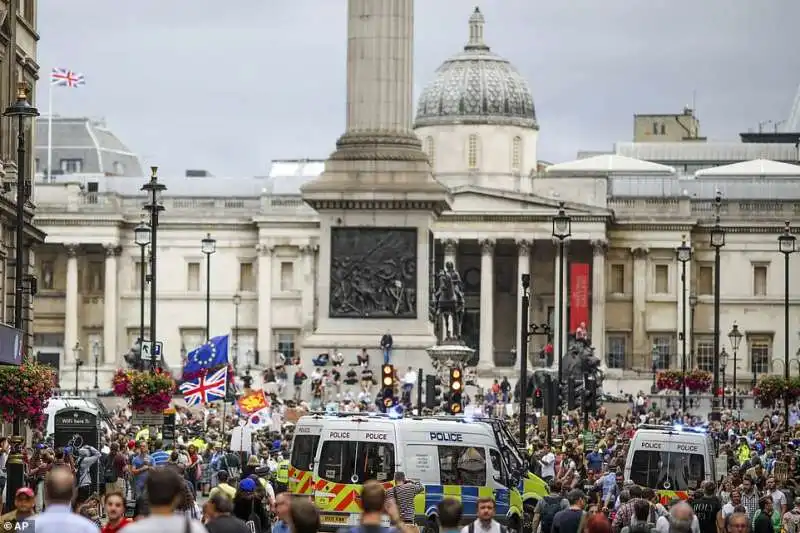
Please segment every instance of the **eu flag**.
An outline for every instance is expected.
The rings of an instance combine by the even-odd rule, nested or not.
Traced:
[[[227,365],[228,363],[229,335],[225,335],[211,338],[204,344],[196,348],[187,354],[186,364],[184,370],[184,374],[190,374],[199,372],[206,369]]]

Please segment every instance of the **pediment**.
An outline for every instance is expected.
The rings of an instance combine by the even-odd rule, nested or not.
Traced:
[[[457,214],[462,213],[518,213],[530,216],[532,215],[553,216],[559,206],[559,201],[554,199],[531,194],[500,190],[469,185],[451,188],[452,202],[451,213]],[[602,216],[611,215],[611,211],[606,208],[571,202],[565,202],[565,210],[569,214],[588,216]]]

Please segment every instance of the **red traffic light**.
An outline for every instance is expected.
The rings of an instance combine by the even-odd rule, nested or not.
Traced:
[[[536,388],[534,392],[534,396],[537,398],[541,398],[542,396],[542,391],[540,388]]]

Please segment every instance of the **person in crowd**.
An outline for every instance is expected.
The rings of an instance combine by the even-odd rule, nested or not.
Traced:
[[[101,453],[95,448],[86,444],[78,450],[78,458],[76,464],[76,468],[78,488],[76,499],[78,506],[86,501],[92,493],[92,488],[91,468],[101,459]]]
[[[101,529],[101,533],[116,533],[125,526],[133,522],[131,518],[125,517],[126,503],[124,495],[120,492],[107,492],[104,501],[104,506],[106,518],[106,523]]]
[[[372,533],[376,526],[380,528],[384,514],[387,515],[392,526],[404,533],[416,533],[416,527],[410,525],[404,524],[398,510],[397,506],[392,498],[386,498],[386,492],[381,483],[374,480],[369,480],[364,483],[362,491],[361,500],[363,511],[361,518],[361,527],[362,533]]]
[[[772,515],[774,510],[772,497],[768,496],[764,496],[759,501],[759,508],[756,512],[752,520],[752,533],[776,533],[774,527]]]
[[[144,489],[148,501],[149,515],[126,526],[125,533],[206,533],[206,529],[199,520],[193,519],[178,511],[185,501],[186,485],[183,479],[175,470],[165,467],[154,467],[147,472],[147,477]]]
[[[795,497],[793,503],[793,507],[782,516],[782,525],[784,529],[784,533],[800,533],[800,497]]]
[[[35,514],[35,496],[33,490],[27,487],[23,487],[16,490],[14,501],[14,510],[0,516],[0,526],[3,531],[10,531],[26,529],[32,518]],[[23,524],[27,525],[20,527]]]
[[[700,498],[693,499],[690,504],[694,513],[698,520],[701,531],[715,531],[722,532],[724,519],[723,520],[722,506],[719,498],[716,494],[717,490],[716,484],[712,481],[708,481],[703,483],[702,493]]]
[[[318,509],[310,501],[302,499],[298,499],[291,502],[290,509],[290,523],[291,533],[316,533],[320,531],[320,515]]]
[[[383,356],[383,360],[384,364],[390,364],[393,346],[393,339],[391,334],[388,330],[381,338],[380,342],[380,346]]]
[[[460,533],[461,524],[463,513],[463,507],[460,501],[452,498],[443,498],[437,506],[437,514],[440,533]]]
[[[244,521],[232,515],[233,509],[233,502],[225,493],[217,493],[209,497],[203,508],[203,513],[206,519],[205,526],[209,533],[251,533]]]
[[[580,533],[580,529],[585,516],[584,510],[586,502],[586,497],[582,490],[578,489],[571,489],[566,496],[569,504],[569,508],[558,512],[553,519],[551,533]]]
[[[149,472],[152,467],[152,459],[149,453],[148,442],[143,440],[138,443],[138,453],[131,458],[130,463],[130,471],[133,477],[134,493],[135,497],[139,497],[145,489],[145,483]]]
[[[216,486],[212,488],[209,494],[209,499],[219,493],[226,495],[232,501],[236,493],[236,488],[232,486],[228,483],[229,479],[229,476],[227,471],[222,470],[217,473],[217,478],[218,482]]]
[[[287,492],[276,495],[275,504],[275,512],[277,519],[272,528],[272,533],[291,533],[290,530],[291,517],[290,508],[292,501],[290,494]]]
[[[694,514],[690,505],[683,501],[679,501],[670,506],[668,516],[659,517],[656,523],[656,533],[707,533],[700,531],[698,519]]]
[[[233,515],[245,522],[249,530],[259,533],[268,525],[268,521],[263,509],[256,505],[255,495],[256,485],[255,481],[249,478],[244,478],[239,484],[238,489],[233,501]]]
[[[403,472],[397,471],[394,477],[395,485],[387,490],[387,498],[393,498],[398,508],[401,518],[404,523],[413,525],[415,514],[414,499],[416,495],[424,492],[424,486],[417,481],[408,480]]]
[[[463,528],[461,533],[474,533],[478,532],[489,533],[507,533],[507,529],[498,522],[494,520],[495,514],[495,502],[493,498],[489,497],[479,497],[477,503],[477,519]]]
[[[63,467],[55,467],[48,472],[44,483],[46,509],[34,518],[35,532],[40,533],[99,533],[99,528],[95,523],[88,519],[72,512],[72,503],[76,495],[76,484],[75,477],[70,469]]]

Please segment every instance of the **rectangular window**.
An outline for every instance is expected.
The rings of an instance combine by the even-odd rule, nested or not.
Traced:
[[[612,294],[625,294],[625,268],[623,264],[611,264],[611,275],[610,286]]]
[[[395,472],[394,455],[394,445],[389,443],[371,442],[363,442],[348,440],[337,441],[329,440],[323,443],[320,455],[320,462],[317,474],[320,478],[337,483],[361,484],[368,480],[376,480],[380,482],[392,481]]]
[[[241,262],[239,270],[239,290],[245,292],[251,292],[255,291],[255,285],[254,266],[252,262]]]
[[[181,339],[181,347],[187,352],[191,351],[205,343],[205,336],[203,330],[193,329],[183,329],[180,331]]]
[[[714,274],[712,266],[702,265],[698,267],[697,282],[697,293],[700,295],[713,295],[714,288],[713,287],[713,281]]]
[[[41,282],[41,286],[43,290],[54,290],[54,261],[50,260],[40,262],[40,267],[39,278]]]
[[[749,343],[751,366],[751,371],[756,374],[763,374],[771,372],[770,363],[771,357],[770,353],[771,347],[771,339],[761,337],[748,339]]]
[[[672,358],[674,340],[674,336],[670,335],[657,335],[652,337],[652,349],[650,363],[652,368],[653,363],[657,369],[668,369]]]
[[[709,371],[709,372],[713,371],[714,357],[714,345],[712,339],[697,339],[695,343],[696,349],[695,348],[696,359],[695,364],[699,369]]]
[[[654,272],[655,276],[655,294],[669,294],[669,265],[656,264]]]
[[[298,434],[293,437],[293,442],[290,462],[293,467],[302,471],[310,471],[316,454],[320,438],[319,435]]]
[[[280,289],[282,292],[286,292],[294,290],[294,262],[281,262],[280,267]]]
[[[766,265],[753,265],[753,296],[767,296],[767,279],[768,269]]]
[[[293,331],[285,331],[281,332],[276,332],[275,335],[276,354],[283,354],[288,359],[293,359],[296,355],[296,344],[295,344],[297,333]]]
[[[437,446],[440,468],[441,485],[476,486],[481,487],[486,484],[486,468],[485,449],[481,447],[451,446]]]
[[[191,292],[196,292],[200,290],[200,262],[188,262],[187,265],[187,290]]]
[[[672,451],[637,450],[633,454],[630,477],[636,485],[648,487],[656,487],[668,480],[674,480],[669,490],[676,490],[685,491],[698,489],[705,478],[705,457],[701,454],[679,453]]]
[[[104,263],[101,261],[89,261],[88,263],[86,285],[88,291],[93,292],[102,292],[104,289]]]
[[[608,335],[607,340],[608,353],[607,354],[607,363],[609,368],[623,369],[625,366],[625,358],[627,342],[627,338],[623,335]]]
[[[62,172],[67,174],[72,173],[80,173],[82,170],[83,159],[61,159],[60,162],[60,167]]]

